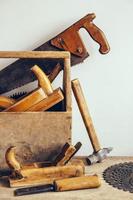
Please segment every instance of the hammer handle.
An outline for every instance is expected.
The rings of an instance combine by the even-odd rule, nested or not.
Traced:
[[[72,81],[72,86],[73,92],[79,108],[80,112],[86,128],[92,145],[95,152],[98,152],[101,148],[100,149],[100,144],[96,133],[94,128],[93,124],[88,108],[83,92],[79,81],[80,80],[76,79]]]

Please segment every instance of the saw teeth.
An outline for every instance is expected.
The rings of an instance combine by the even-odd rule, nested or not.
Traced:
[[[19,92],[17,93],[16,93],[10,96],[10,98],[12,98],[16,100],[28,94],[26,93],[28,92]]]

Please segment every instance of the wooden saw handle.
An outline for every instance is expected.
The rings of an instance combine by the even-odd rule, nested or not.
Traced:
[[[80,80],[76,79],[72,81],[72,87],[74,95],[76,100],[82,117],[86,128],[92,145],[95,152],[97,152],[101,149],[99,141],[93,125],[93,124],[88,108],[83,92],[79,81]]]

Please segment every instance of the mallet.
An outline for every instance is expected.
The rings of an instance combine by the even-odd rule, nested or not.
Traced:
[[[92,146],[94,150],[94,153],[89,156],[88,155],[87,161],[89,165],[99,162],[103,162],[101,161],[106,158],[108,153],[113,149],[111,147],[102,149],[99,142],[96,132],[94,128],[93,124],[88,108],[83,92],[79,81],[80,80],[76,79],[72,81],[72,87],[74,95],[76,100],[82,117],[90,139]]]

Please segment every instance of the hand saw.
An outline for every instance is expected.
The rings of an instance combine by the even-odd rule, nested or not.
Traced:
[[[71,64],[72,66],[82,62],[86,59],[89,55],[83,43],[79,34],[79,30],[82,28],[86,29],[86,30],[89,34],[100,46],[99,50],[101,54],[105,54],[109,52],[110,48],[108,43],[105,37],[103,32],[93,23],[93,19],[96,17],[94,13],[87,15],[72,25],[64,31],[52,39],[46,42],[34,50],[37,51],[59,51],[66,50],[70,52],[71,54]],[[32,59],[22,58],[4,68],[4,69],[0,71],[0,94],[5,93],[9,91],[22,86],[35,80],[36,80],[36,78],[31,72],[30,68],[35,65],[35,64],[40,66],[42,70],[47,74],[45,75],[50,75],[51,71],[58,65],[60,65],[62,70],[63,68],[63,63],[62,59]]]

